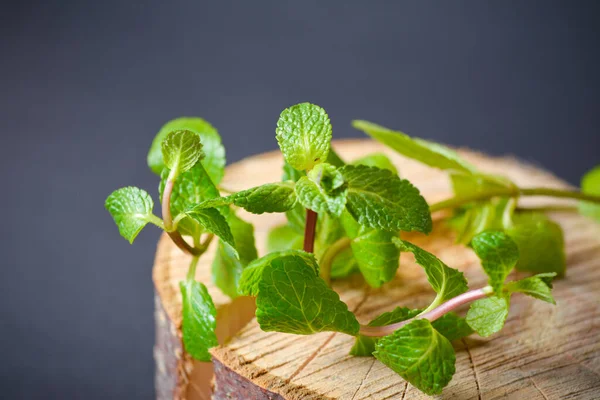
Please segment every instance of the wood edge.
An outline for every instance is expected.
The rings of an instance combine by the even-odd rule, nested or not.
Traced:
[[[300,385],[295,384],[270,374],[267,370],[258,367],[236,354],[224,345],[211,349],[214,367],[220,374],[215,374],[214,389],[214,400],[229,399],[271,399],[300,400],[308,398],[316,400],[328,400],[333,398],[324,396]],[[240,387],[245,389],[245,393],[238,393],[233,391],[235,389],[239,392]]]

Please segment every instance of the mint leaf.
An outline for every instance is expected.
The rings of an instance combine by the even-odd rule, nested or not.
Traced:
[[[384,337],[377,342],[374,356],[397,373],[404,379],[420,390],[429,395],[439,394],[450,381],[455,371],[455,353],[449,340],[435,330],[429,321],[421,319],[412,322],[396,331],[391,335]]]
[[[285,159],[293,168],[303,171],[312,169],[316,164],[326,161],[330,148],[330,143],[332,135],[332,130],[329,118],[324,109],[318,106],[308,103],[302,103],[290,107],[284,110],[281,114],[277,124],[276,133],[277,140]]]
[[[202,145],[199,136],[191,131],[182,130],[172,132],[166,137],[161,146],[165,166],[170,169],[175,176],[192,168],[205,155],[202,151]]]
[[[319,267],[313,254],[298,250],[289,250],[270,253],[249,263],[247,267],[243,271],[239,283],[238,290],[240,294],[248,296],[257,296],[259,292],[259,284],[261,280],[264,269],[276,260],[283,260],[292,259],[310,266],[314,269],[315,276],[319,274]],[[303,259],[300,261],[297,259]]]
[[[456,211],[454,216],[448,221],[449,226],[457,232],[456,243],[467,244],[478,234],[492,228],[495,224],[496,220],[496,213],[495,215],[496,206],[490,202],[479,205],[476,205]]]
[[[398,172],[394,165],[386,155],[382,153],[373,153],[358,159],[352,161],[351,165],[362,165],[380,168],[381,169],[387,169],[397,176]]]
[[[342,219],[346,233],[351,240],[351,247],[354,258],[367,283],[372,287],[377,288],[393,279],[396,273],[399,263],[400,252],[392,240],[399,234],[396,232],[384,231],[359,225],[347,212]]]
[[[258,295],[256,301],[257,309],[256,314],[257,320],[263,331],[276,331],[285,333],[304,334],[309,334],[326,331],[335,331],[354,335],[358,333],[359,325],[353,313],[348,310],[347,305],[340,300],[338,294],[327,286],[325,282],[318,276],[318,267],[314,261],[308,262],[307,256],[287,253],[271,259],[262,269],[262,275],[258,283]]]
[[[340,170],[348,186],[347,203],[346,207],[350,213],[359,224],[374,228],[392,231],[416,231],[427,233],[431,231],[432,223],[428,205],[417,189],[410,182],[401,179],[387,170],[380,169],[373,167],[347,165]]]
[[[392,240],[401,251],[408,251],[413,253],[415,257],[415,261],[424,268],[427,278],[433,289],[437,294],[437,296],[428,308],[427,311],[434,308],[448,300],[457,296],[467,291],[468,289],[467,281],[462,272],[449,267],[434,255],[409,242],[400,239],[396,237]]]
[[[202,163],[198,163],[189,170],[179,175],[174,184],[171,196],[171,212],[174,217],[184,212],[192,205],[209,199],[216,198],[220,196],[219,192],[210,178]],[[194,237],[198,237],[202,233],[202,229],[197,222],[187,216],[178,223],[177,229],[180,233]],[[159,193],[162,199],[165,184],[170,172],[166,167],[162,172],[159,188]]]
[[[515,202],[508,198],[495,198],[488,201],[476,202],[460,208],[455,211],[455,215],[448,221],[450,226],[458,233],[457,238],[458,243],[468,244],[472,240],[474,236],[487,230],[501,230],[510,225],[514,211],[515,206]],[[481,174],[466,175],[464,174],[456,173],[451,175],[452,185],[456,196],[460,196],[509,187],[514,184],[505,178]]]
[[[341,251],[335,258],[331,266],[330,275],[332,279],[336,279],[345,278],[356,272],[358,268],[358,265],[354,256],[351,248],[347,248]]]
[[[228,244],[220,240],[218,247],[212,266],[212,274],[214,282],[226,295],[233,299],[238,296],[238,283],[243,270],[249,263],[258,257],[255,244],[254,231],[254,227],[249,223],[236,216],[234,212],[230,212],[227,218],[236,246],[235,250]],[[236,255],[236,250],[239,254],[239,259]]]
[[[423,310],[414,310],[404,307],[398,307],[393,310],[382,314],[370,322],[368,325],[373,327],[389,325],[410,319],[418,315]],[[350,351],[350,355],[357,356],[372,356],[372,354],[375,350],[375,346],[379,339],[375,337],[370,337],[359,335],[356,339],[355,343]]]
[[[202,163],[212,181],[217,184],[221,181],[224,175],[225,159],[225,150],[221,142],[221,139],[216,129],[208,122],[200,118],[189,118],[183,117],[168,122],[163,126],[154,139],[147,158],[148,164],[152,171],[160,176],[165,166],[163,159],[161,145],[165,138],[171,132],[179,130],[187,130],[195,132],[199,137],[206,155]]]
[[[295,189],[298,200],[304,207],[312,210],[318,213],[327,213],[339,217],[344,209],[346,202],[346,196],[347,192],[342,175],[333,165],[323,163],[316,166],[309,172],[307,176],[301,177],[296,184]]]
[[[519,250],[519,259],[516,265],[516,269],[522,271],[528,271],[537,273],[544,272],[554,272],[561,276],[565,275],[566,267],[566,260],[563,231],[560,225],[550,220],[547,216],[542,213],[518,213],[514,216],[512,226],[506,229],[506,233],[515,241]]]
[[[328,214],[324,214],[319,216],[317,223],[315,241],[315,248],[314,252],[317,258],[321,260],[325,252],[336,242],[340,239],[345,237],[346,235],[340,218],[336,218]],[[331,278],[340,278],[345,277],[356,271],[357,267],[356,261],[353,256],[352,249],[349,246],[338,254],[333,260],[331,265],[330,274]]]
[[[581,188],[582,192],[587,194],[594,195],[600,195],[600,165],[594,168],[586,173],[583,177],[581,181]],[[595,203],[587,202],[580,202],[579,208],[581,213],[596,220],[600,222],[600,205]]]
[[[302,234],[298,233],[294,228],[289,225],[284,225],[273,228],[269,233],[267,239],[267,252],[273,252],[293,249],[300,250],[303,246],[303,238]]]
[[[487,230],[504,230],[506,226],[510,226],[515,206],[515,202],[510,199],[504,198],[496,198],[486,202],[482,202],[474,204],[456,211],[455,215],[448,221],[450,227],[457,232],[457,243],[468,244],[477,235]]]
[[[474,237],[471,244],[476,254],[481,260],[482,266],[489,278],[489,283],[497,294],[501,293],[506,278],[516,264],[519,258],[519,251],[517,245],[509,236],[502,232],[496,231],[486,231]]]
[[[334,150],[332,147],[330,147],[326,162],[338,168],[343,166],[346,164]]]
[[[405,156],[414,159],[432,167],[438,168],[443,170],[456,171],[469,174],[475,172],[475,168],[458,156],[458,154],[446,147],[439,144],[421,139],[411,137],[399,131],[394,131],[379,125],[370,122],[359,120],[355,120],[352,125],[357,129],[361,130],[374,139],[384,144]]]
[[[300,202],[297,202],[295,206],[286,212],[286,216],[291,227],[295,229],[298,233],[302,234],[304,233],[306,216],[306,211]],[[306,176],[305,172],[296,170],[290,165],[284,161],[282,181],[290,181],[297,182],[301,177]]]
[[[206,208],[204,209],[195,209],[189,210],[185,213],[197,222],[207,231],[217,236],[225,243],[231,246],[232,250],[236,257],[238,257],[238,253],[233,235],[229,226],[225,218],[216,208]]]
[[[466,316],[466,323],[482,337],[487,337],[501,330],[504,324],[508,314],[509,304],[509,296],[491,296],[475,301],[470,307]]]
[[[535,298],[555,305],[556,303],[551,293],[551,281],[556,275],[556,273],[543,273],[520,280],[507,283],[506,290],[510,293],[520,292]]]
[[[136,187],[124,187],[113,192],[105,201],[105,208],[109,211],[118,227],[120,234],[132,244],[139,233],[152,217],[153,201],[147,192]]]
[[[218,345],[217,337],[215,333],[216,325],[216,310],[212,300],[206,288],[202,283],[190,280],[180,282],[180,287],[182,295],[183,303],[182,311],[183,315],[183,340],[186,352],[190,354],[194,359],[207,362],[211,360],[211,356],[208,350]]]
[[[451,341],[454,341],[470,335],[473,333],[473,329],[468,324],[465,319],[452,312],[443,315],[443,316],[432,322],[433,327],[441,334]]]
[[[292,209],[295,205],[297,201],[293,183],[289,182],[282,182],[280,183],[271,183],[238,192],[226,197],[222,197],[208,200],[198,203],[191,208],[197,210],[204,208],[219,207],[227,205],[233,204],[255,214],[282,212]]]
[[[375,350],[375,345],[379,339],[376,338],[359,335],[356,339],[349,353],[351,355],[357,357],[368,357],[372,356],[372,355]]]

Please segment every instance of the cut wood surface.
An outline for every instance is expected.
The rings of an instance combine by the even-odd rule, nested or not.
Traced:
[[[600,399],[600,226],[577,214],[555,213],[550,216],[562,225],[565,235],[568,268],[566,278],[555,282],[556,307],[522,295],[513,296],[509,317],[502,332],[485,339],[474,335],[456,343],[457,359],[455,375],[440,397],[450,399]],[[212,284],[210,272],[215,243],[201,259],[196,278],[207,285],[218,309],[218,335],[221,345],[212,352],[217,375],[212,388],[216,399],[413,399],[428,398],[374,358],[348,356],[354,338],[340,333],[327,333],[305,336],[261,331],[253,316],[254,304],[251,298],[239,298],[232,302]],[[153,274],[156,291],[156,386],[158,399],[210,399],[212,367],[209,363],[194,362],[181,348],[181,298],[178,283],[186,275],[189,259],[164,236],[159,242]],[[434,295],[421,268],[416,265],[411,254],[402,254],[396,280],[376,290],[368,289],[360,277],[334,283],[333,287],[363,323],[399,305],[418,308],[429,304]],[[401,176],[410,180],[418,187],[430,203],[447,198],[451,193],[447,174],[402,157],[375,142],[364,140],[335,141],[333,146],[346,161],[374,152],[382,152],[388,155],[399,169]],[[455,244],[453,234],[440,223],[435,223],[433,233],[428,236],[413,234],[402,236],[434,253],[449,265],[464,272],[471,288],[485,286],[486,279],[474,253],[464,246]],[[483,171],[508,176],[521,186],[568,187],[565,183],[548,173],[510,158],[494,158],[467,151],[460,152]],[[280,179],[282,160],[278,151],[252,157],[228,167],[223,186],[235,191]],[[259,254],[265,254],[266,235],[271,228],[286,222],[283,214],[242,215],[254,224]],[[544,198],[526,198],[519,205],[570,204]]]

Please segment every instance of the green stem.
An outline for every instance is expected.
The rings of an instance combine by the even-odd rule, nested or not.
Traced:
[[[338,255],[344,250],[350,246],[351,240],[347,237],[343,237],[338,240],[326,249],[321,258],[320,263],[320,275],[323,280],[328,284],[330,283],[331,271],[332,264],[334,259]]]
[[[434,204],[430,206],[430,211],[433,212],[451,208],[456,208],[472,202],[487,200],[496,197],[517,197],[521,195],[526,196],[544,196],[577,199],[596,203],[600,203],[600,196],[587,194],[579,192],[559,189],[545,188],[526,188],[508,187],[506,188],[494,189],[470,194],[463,196],[457,196]]]
[[[214,236],[213,234],[209,234],[202,243],[199,237],[194,239],[194,249],[198,251],[199,254],[193,255],[188,271],[187,276],[186,275],[187,280],[195,280],[195,274],[196,270],[199,260],[200,256],[206,251]]]
[[[152,214],[148,215],[146,215],[143,217],[147,220],[146,221],[155,225],[162,229],[165,229],[163,221],[158,217]]]
[[[579,210],[578,206],[560,205],[556,205],[554,206],[550,206],[528,207],[517,207],[515,211],[522,212],[533,212],[531,211],[540,212],[578,212]]]
[[[199,260],[199,256],[193,256],[189,266],[187,274],[186,279],[191,281],[195,280],[195,276],[196,270]]]

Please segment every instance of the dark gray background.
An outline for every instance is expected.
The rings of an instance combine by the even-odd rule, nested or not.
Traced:
[[[155,0],[143,3],[127,1],[59,1],[17,2],[2,5],[0,30],[1,202],[3,213],[0,280],[0,394],[7,399],[27,398],[146,399],[153,397],[153,341],[151,269],[158,231],[149,226],[131,247],[121,238],[102,203],[112,190],[125,185],[137,185],[155,194],[157,182],[144,163],[152,136],[165,121],[181,115],[201,116],[212,122],[222,134],[230,162],[258,152],[275,149],[274,128],[280,110],[292,104],[307,100],[325,107],[332,119],[335,137],[360,137],[349,125],[351,118],[366,118],[426,138],[500,154],[511,153],[542,166],[575,184],[584,171],[600,161],[599,7],[596,2],[477,2],[392,2],[356,1],[190,2],[182,5]]]

